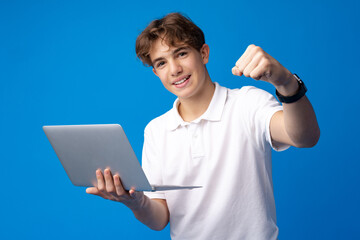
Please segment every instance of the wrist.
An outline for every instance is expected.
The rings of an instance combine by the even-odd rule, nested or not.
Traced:
[[[287,79],[284,84],[279,85],[275,85],[275,87],[278,93],[281,95],[286,97],[295,95],[297,92],[299,88],[299,85],[297,80],[293,74],[289,72]]]
[[[293,76],[295,79],[297,83],[297,88],[296,92],[291,94],[292,95],[282,95],[276,88],[276,94],[280,102],[290,104],[288,103],[293,103],[297,101],[303,97],[306,94],[307,90],[307,89],[305,85],[301,79],[295,74],[293,74]],[[289,90],[290,88],[288,87],[283,89],[288,90],[287,94],[290,94],[293,90],[292,88],[290,92]]]

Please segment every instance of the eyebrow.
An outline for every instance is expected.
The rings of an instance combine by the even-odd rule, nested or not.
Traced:
[[[179,52],[183,50],[187,50],[190,48],[187,46],[181,46],[177,48],[172,52],[172,55],[175,55]],[[154,61],[152,61],[152,65],[154,66],[156,62],[157,62],[166,58],[163,57],[159,57],[159,58],[154,59]]]

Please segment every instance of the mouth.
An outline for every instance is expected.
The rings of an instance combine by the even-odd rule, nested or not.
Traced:
[[[173,85],[180,85],[184,83],[186,81],[192,76],[190,75],[188,75],[184,77],[173,83]]]

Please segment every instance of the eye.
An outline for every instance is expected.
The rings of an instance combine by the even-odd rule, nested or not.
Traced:
[[[178,55],[179,57],[183,57],[187,55],[187,52],[183,51],[184,52],[180,52]]]
[[[156,64],[156,68],[158,68],[162,67],[165,63],[164,61],[160,61]]]

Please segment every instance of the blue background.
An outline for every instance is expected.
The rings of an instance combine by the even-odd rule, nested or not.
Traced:
[[[85,194],[85,188],[73,187],[42,130],[43,125],[66,124],[119,123],[123,125],[138,157],[141,156],[144,128],[150,120],[170,109],[175,97],[166,91],[155,75],[136,58],[134,47],[136,37],[150,21],[173,11],[180,11],[191,17],[203,30],[211,50],[208,68],[212,79],[230,88],[236,88],[245,85],[254,85],[274,93],[274,88],[268,84],[241,77],[232,76],[231,68],[249,44],[253,43],[262,47],[291,71],[299,74],[309,88],[308,95],[314,106],[322,132],[321,138],[317,146],[311,149],[292,149],[273,155],[273,175],[280,239],[360,239],[359,216],[360,212],[359,175],[359,93],[359,2],[347,0],[339,1],[263,1],[218,1],[214,2],[180,1],[176,3],[164,1],[14,1],[0,0],[0,137],[1,184],[0,197],[0,239],[94,239],[98,238],[137,239],[169,239],[169,227],[161,232],[152,231],[137,221],[125,206]]]

